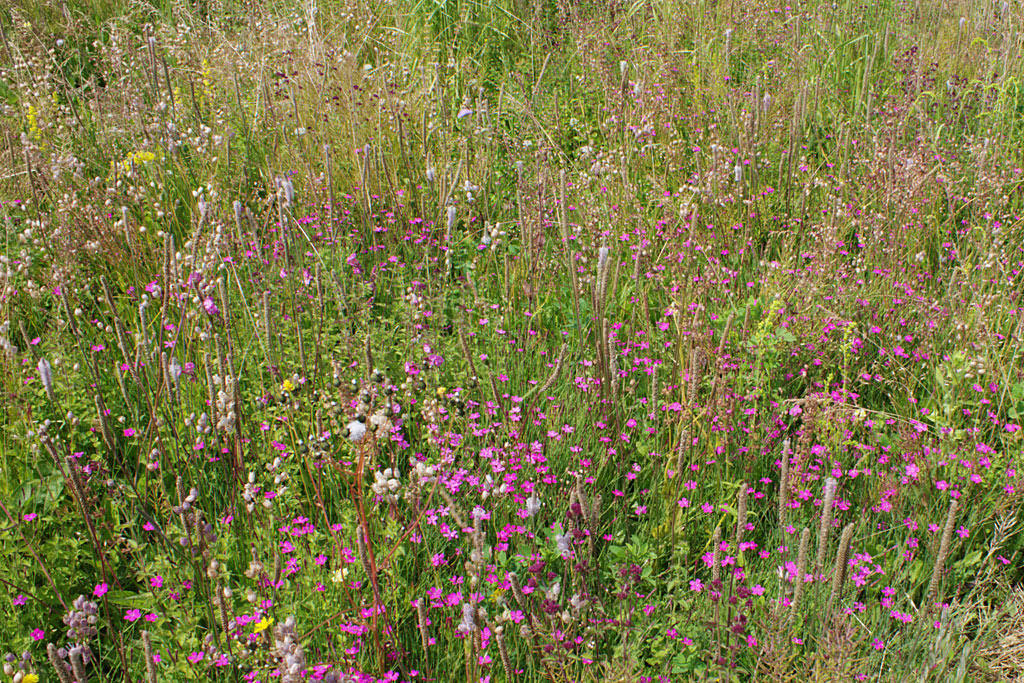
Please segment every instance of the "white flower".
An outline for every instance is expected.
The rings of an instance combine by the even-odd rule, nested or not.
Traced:
[[[348,438],[352,443],[357,443],[361,441],[365,435],[366,431],[366,427],[364,423],[354,420],[347,424]]]

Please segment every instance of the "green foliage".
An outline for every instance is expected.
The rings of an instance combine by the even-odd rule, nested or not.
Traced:
[[[73,646],[65,618],[77,596],[96,602],[90,671],[96,680],[143,679],[142,630],[161,657],[161,681],[283,676],[286,644],[298,643],[305,663],[386,680],[615,680],[853,679],[854,675],[964,681],[994,662],[996,606],[1021,577],[1016,463],[1024,403],[1018,335],[1021,89],[1013,74],[1020,63],[1000,29],[947,17],[935,2],[906,17],[888,2],[865,14],[851,2],[790,10],[661,1],[646,3],[420,0],[403,3],[96,3],[5,5],[0,94],[3,259],[0,263],[0,560],[2,641],[45,679],[45,643]],[[814,567],[827,479],[838,481],[820,567]],[[797,576],[797,545],[809,528],[812,582]],[[853,547],[844,564],[837,539],[853,524]],[[947,511],[954,497],[960,505],[944,542]],[[429,605],[424,649],[418,602]],[[833,598],[831,581],[841,566],[848,572]],[[514,671],[504,670],[498,628]]]

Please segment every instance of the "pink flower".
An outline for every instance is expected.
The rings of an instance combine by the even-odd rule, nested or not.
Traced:
[[[204,309],[208,315],[212,316],[216,316],[220,313],[219,309],[214,301],[211,297],[206,297],[202,303]]]
[[[37,628],[30,633],[31,638],[36,641],[40,641],[44,639],[46,633],[41,629]]]
[[[12,601],[14,606],[21,606],[27,603],[27,598],[22,594],[17,595]]]
[[[100,583],[95,586],[93,593],[94,597],[101,597],[107,593],[109,588],[107,583]]]
[[[138,609],[129,609],[124,616],[124,620],[131,622],[134,622],[141,618],[141,611]]]

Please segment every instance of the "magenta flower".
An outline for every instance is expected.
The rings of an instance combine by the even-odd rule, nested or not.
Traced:
[[[108,584],[104,582],[96,585],[92,594],[96,597],[101,597],[108,592]]]
[[[39,641],[43,640],[45,636],[45,632],[40,628],[36,628],[30,633],[30,637],[35,641]]]

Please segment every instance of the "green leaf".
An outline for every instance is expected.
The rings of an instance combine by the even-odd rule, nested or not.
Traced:
[[[974,566],[980,563],[982,556],[982,550],[979,549],[974,551],[969,554],[958,563],[957,564],[958,567],[964,569]]]

